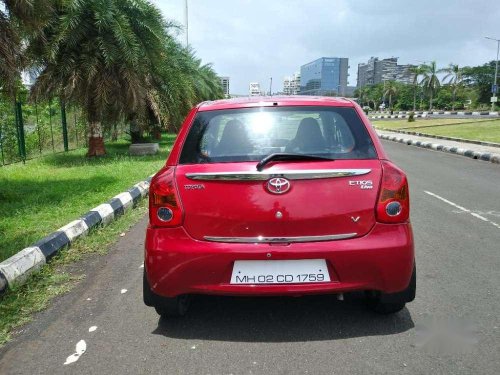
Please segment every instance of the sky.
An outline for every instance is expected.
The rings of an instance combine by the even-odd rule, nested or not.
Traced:
[[[301,70],[300,66],[321,57],[349,57],[349,85],[356,86],[357,63],[365,62],[372,56],[381,58],[399,57],[398,64],[416,64],[435,60],[440,68],[452,63],[467,66],[478,65],[496,59],[496,42],[483,38],[489,36],[500,40],[500,0],[380,0],[266,0],[187,0],[189,13],[189,43],[204,63],[212,63],[218,75],[230,77],[230,94],[248,94],[249,82],[260,82],[262,90],[268,90],[271,76],[273,80],[273,92],[283,91],[283,78]],[[166,19],[175,21],[185,27],[185,0],[151,0],[161,10]],[[176,36],[185,44],[185,35],[183,30]]]

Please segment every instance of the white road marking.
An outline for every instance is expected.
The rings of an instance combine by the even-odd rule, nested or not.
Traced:
[[[86,351],[86,343],[84,340],[80,340],[76,345],[75,350],[76,352],[67,357],[66,361],[65,361],[64,365],[70,364],[76,362]]]
[[[123,294],[127,292],[127,289],[121,289],[121,294]]]
[[[491,221],[483,216],[476,213],[468,209],[448,200],[440,196],[429,191],[424,191],[425,193],[438,199],[464,212],[468,213],[474,217],[479,219],[490,224],[491,224],[497,228],[500,229],[500,224]]]
[[[91,298],[87,298],[87,301],[91,301]]]
[[[478,210],[473,212],[479,215],[481,215],[485,217],[489,216],[493,216],[497,218],[500,218],[500,212],[498,211],[491,211],[493,210],[487,211],[480,211]],[[451,212],[458,213],[464,213],[464,211],[458,210],[454,210]]]
[[[93,332],[96,331],[97,327],[98,326],[92,326],[89,328],[89,332]]]
[[[486,218],[476,213],[472,212],[470,212],[471,215],[477,218],[486,222],[488,222],[490,221]]]

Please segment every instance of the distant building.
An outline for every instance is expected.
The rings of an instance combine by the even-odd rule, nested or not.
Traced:
[[[323,57],[302,66],[300,72],[300,94],[305,95],[345,95],[347,89],[348,69],[348,58],[328,57]]]
[[[249,96],[258,96],[262,95],[262,93],[260,87],[260,83],[256,82],[251,82],[249,85]]]
[[[224,76],[223,77],[219,77],[220,79],[223,90],[224,96],[227,98],[231,97],[230,96],[230,77]]]
[[[354,92],[356,88],[355,86],[347,86],[346,91],[344,95],[344,96],[349,97],[354,97]]]
[[[295,72],[292,76],[284,78],[283,91],[283,95],[298,95],[300,91],[300,76],[301,78],[300,72]]]
[[[283,91],[284,95],[291,95],[291,77],[287,76],[288,77],[284,77],[283,86]]]
[[[413,83],[414,75],[410,70],[416,66],[412,65],[408,64],[409,65],[397,65],[396,70],[396,76],[395,80],[406,84],[411,84]]]
[[[371,57],[367,63],[362,63],[358,64],[358,71],[357,86],[358,88],[383,82],[392,80],[404,83],[411,83],[412,77],[410,70],[413,65],[397,65],[398,57],[393,57],[380,60],[376,57]]]
[[[358,63],[357,83],[357,88],[362,87],[368,84],[367,79],[367,74],[368,64],[360,63],[359,65]]]

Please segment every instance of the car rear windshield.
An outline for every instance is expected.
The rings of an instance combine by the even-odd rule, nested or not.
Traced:
[[[289,153],[311,155],[334,159],[373,159],[377,157],[373,143],[362,121],[352,107],[261,107],[198,112],[185,142],[180,159],[180,164],[250,161],[258,161],[269,154],[278,153]]]

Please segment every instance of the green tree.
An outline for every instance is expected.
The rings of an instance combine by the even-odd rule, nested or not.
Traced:
[[[451,86],[449,85],[443,85],[436,93],[434,100],[434,103],[436,107],[447,110],[452,108],[453,104],[453,90]]]
[[[192,75],[196,96],[198,101],[220,99],[223,95],[222,87],[218,77],[213,69],[211,64],[202,64],[201,59],[197,58],[192,51],[190,51],[193,70],[193,75]]]
[[[358,99],[358,103],[362,106],[363,106],[366,104],[368,97],[368,93],[369,91],[367,87],[365,86],[366,87],[357,88],[354,93],[355,97],[359,98]]]
[[[166,58],[159,65],[155,67],[155,71],[152,75],[152,84],[148,90],[149,94],[152,99],[150,107],[156,116],[170,131],[177,131],[189,110],[196,104],[202,101],[219,99],[223,97],[223,93],[219,78],[210,64],[202,64],[201,60],[196,57],[193,49],[186,49],[173,39],[168,39],[166,45]]]
[[[151,73],[165,56],[165,41],[170,37],[167,32],[169,26],[164,20],[159,10],[145,0],[81,0],[64,3],[58,10],[59,16],[48,25],[38,37],[38,43],[33,43],[34,56],[38,55],[41,72],[32,90],[33,98],[47,98],[58,96],[65,101],[77,103],[84,109],[88,122],[89,144],[88,156],[104,155],[103,124],[119,120],[121,115],[135,113],[144,114],[147,108],[152,106],[153,97],[148,90],[151,85]]]
[[[0,88],[14,98],[21,72],[27,65],[27,61],[25,57],[25,44],[26,37],[31,35],[36,32],[44,25],[52,11],[51,1],[47,0],[0,0]]]
[[[436,63],[437,62],[433,61],[429,64],[425,64],[421,65],[423,69],[423,78],[421,82],[425,92],[429,95],[429,110],[432,110],[433,106],[433,98],[436,92],[440,88],[440,83],[439,79],[437,75],[439,71]]]
[[[463,81],[466,86],[472,87],[476,89],[478,93],[477,100],[481,103],[486,104],[490,104],[491,90],[491,86],[493,82],[494,78],[495,66],[495,61],[491,61],[487,63],[480,66],[470,67],[466,67],[462,68]]]
[[[412,75],[412,83],[414,91],[413,96],[413,111],[417,110],[416,109],[416,102],[417,94],[419,87],[419,80],[420,76],[424,74],[425,70],[423,66],[419,65],[420,66],[412,66],[409,70]]]
[[[410,110],[413,108],[414,98],[414,86],[410,84],[405,84],[397,83],[398,89],[396,100],[394,101],[393,108],[396,110]],[[419,87],[416,93],[419,93],[420,89]]]
[[[379,83],[379,84],[367,86],[367,99],[368,103],[372,103],[374,111],[375,110],[377,110],[379,105],[382,101],[383,93],[383,84]]]
[[[452,110],[455,110],[455,106],[456,98],[458,90],[462,87],[463,83],[463,77],[462,70],[459,65],[453,64],[449,64],[449,66],[440,70],[442,72],[448,73],[444,76],[443,81],[447,81],[447,84],[451,87],[452,91]]]
[[[383,93],[384,97],[389,97],[389,110],[392,111],[393,107],[392,108],[393,103],[392,99],[395,98],[398,92],[398,87],[397,83],[393,80],[389,81],[386,81],[384,87],[384,91]]]

